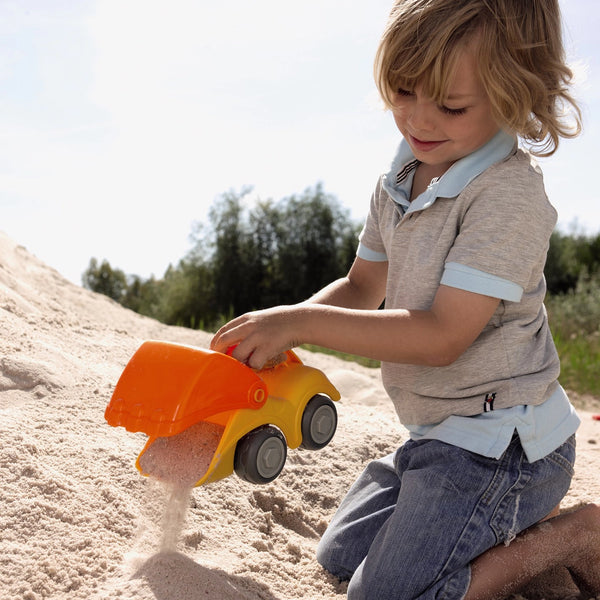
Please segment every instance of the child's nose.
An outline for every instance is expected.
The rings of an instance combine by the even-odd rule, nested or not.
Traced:
[[[430,131],[434,129],[434,113],[432,108],[436,108],[429,102],[418,101],[413,103],[411,111],[408,118],[410,124],[415,131]]]

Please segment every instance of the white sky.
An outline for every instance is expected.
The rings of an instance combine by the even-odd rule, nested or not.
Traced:
[[[278,200],[322,181],[326,192],[336,195],[358,221],[366,214],[371,192],[379,174],[386,171],[400,138],[389,115],[378,107],[372,76],[372,61],[392,0],[227,0],[0,0],[0,229],[77,284],[93,255],[130,274],[162,276],[169,263],[176,263],[188,252],[192,221],[205,219],[208,208],[220,193],[252,184],[255,196]],[[600,9],[596,0],[562,0],[569,57],[583,65],[586,76],[576,92],[584,105],[586,132],[579,139],[565,142],[555,157],[542,161],[548,193],[559,212],[559,224],[565,232],[574,225],[590,234],[600,231],[600,198],[594,181],[600,125],[599,45]]]

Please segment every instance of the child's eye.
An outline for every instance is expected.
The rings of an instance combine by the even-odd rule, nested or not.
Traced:
[[[414,93],[410,91],[400,88],[397,89],[397,94],[401,96],[410,96],[414,95]]]
[[[441,111],[445,113],[446,114],[456,116],[462,115],[466,112],[467,108],[461,108],[453,109],[442,105],[442,106],[439,107]]]

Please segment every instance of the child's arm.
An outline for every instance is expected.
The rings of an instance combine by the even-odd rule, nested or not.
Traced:
[[[307,302],[311,303],[358,309],[377,309],[385,299],[388,263],[368,261],[357,257],[347,276],[331,283],[311,297]]]
[[[254,368],[261,368],[271,357],[305,342],[384,361],[439,366],[450,364],[468,348],[491,318],[498,304],[498,299],[446,286],[440,286],[430,310],[376,310],[385,295],[386,263],[371,263],[357,259],[348,276],[326,287],[307,302],[290,306],[281,306],[240,316],[219,330],[210,345],[213,349],[224,351],[227,347],[238,344],[232,356]]]

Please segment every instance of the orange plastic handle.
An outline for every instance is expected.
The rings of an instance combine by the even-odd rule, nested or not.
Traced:
[[[105,413],[106,421],[113,426],[122,426],[132,432],[143,432],[150,436],[164,437],[179,433],[188,427],[215,414],[229,410],[244,408],[260,408],[266,400],[268,393],[266,384],[254,371],[231,357],[213,351],[165,342],[149,341],[143,343],[127,364],[117,384]]]

